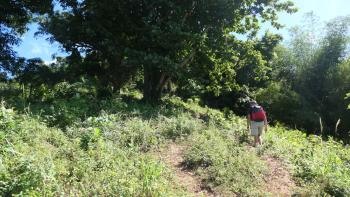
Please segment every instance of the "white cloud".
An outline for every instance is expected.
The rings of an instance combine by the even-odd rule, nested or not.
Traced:
[[[57,61],[57,59],[53,59],[55,60],[48,61],[44,61],[44,64],[49,65],[53,63],[56,63]]]

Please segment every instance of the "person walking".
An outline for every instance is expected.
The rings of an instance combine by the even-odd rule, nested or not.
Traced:
[[[268,131],[268,127],[266,113],[263,108],[263,107],[259,105],[256,101],[253,100],[249,102],[249,109],[247,115],[247,125],[248,133],[250,130],[251,135],[254,136],[254,146],[261,145],[262,145],[262,138],[264,127],[266,132]]]

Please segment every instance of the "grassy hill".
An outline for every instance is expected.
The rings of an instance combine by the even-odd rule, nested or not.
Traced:
[[[284,194],[350,196],[350,148],[331,139],[324,140],[317,136],[306,136],[302,131],[290,130],[280,126],[274,127],[264,136],[265,144],[258,148],[250,147],[251,141],[246,132],[246,121],[228,111],[224,113],[217,110],[199,106],[197,102],[192,100],[185,102],[175,97],[164,99],[161,105],[154,106],[145,104],[138,100],[130,97],[117,97],[108,100],[100,101],[76,95],[69,99],[57,99],[50,103],[38,103],[22,108],[17,105],[2,102],[0,113],[0,196],[61,196],[191,196],[195,195],[183,182],[187,175],[197,181],[204,195],[241,196],[248,196]],[[169,152],[169,145],[181,146],[181,152],[177,152],[181,158],[181,166],[171,166],[171,162],[161,159],[159,155],[169,158],[176,152]],[[279,176],[270,178],[273,173],[272,167],[283,171],[290,186],[283,192],[273,185],[283,183]],[[180,170],[186,170],[186,174],[180,180],[178,176]]]

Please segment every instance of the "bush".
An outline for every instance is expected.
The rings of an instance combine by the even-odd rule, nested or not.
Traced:
[[[195,119],[188,114],[186,113],[182,113],[177,116],[168,118],[164,116],[160,116],[157,120],[159,122],[159,126],[162,131],[162,134],[168,139],[170,139],[174,140],[178,138],[182,138],[187,136],[193,133],[200,131],[204,126],[201,120]]]

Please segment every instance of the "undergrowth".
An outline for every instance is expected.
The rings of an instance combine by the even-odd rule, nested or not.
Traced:
[[[145,154],[141,150],[145,151],[149,148],[161,142],[147,121],[143,122],[139,119],[131,119],[127,122],[114,122],[118,116],[89,118],[85,121],[68,127],[67,132],[63,132],[59,129],[48,127],[43,123],[27,115],[19,115],[14,110],[7,108],[2,105],[0,117],[0,149],[1,153],[0,168],[0,196],[7,196],[17,195],[22,196],[56,196],[60,195],[67,196],[71,195],[78,196],[111,196],[115,195],[122,196],[187,196],[184,191],[173,183],[170,171],[160,162]]]
[[[350,148],[339,142],[335,141],[331,138],[324,140],[320,137],[315,135],[307,136],[302,131],[292,130],[287,130],[282,127],[274,127],[265,137],[266,142],[261,151],[266,154],[270,154],[285,160],[292,168],[292,172],[296,181],[305,189],[301,189],[300,193],[310,196],[350,196]]]
[[[263,177],[268,170],[265,163],[260,159],[259,154],[268,154],[283,159],[292,169],[293,177],[301,189],[297,192],[308,195],[317,195],[350,196],[350,149],[331,139],[325,141],[318,137],[312,136],[308,137],[300,131],[293,131],[280,127],[271,128],[265,136],[265,143],[257,153],[247,150],[246,146],[249,140],[246,130],[246,121],[228,111],[224,113],[207,107],[202,107],[195,101],[190,100],[186,103],[177,97],[165,98],[160,105],[150,105],[129,97],[117,96],[111,99],[99,101],[88,97],[74,95],[67,99],[58,99],[51,102],[41,102],[29,104],[24,108],[12,102],[7,105],[2,103],[0,113],[0,196],[7,196],[67,196],[71,195],[78,196],[187,196],[191,195],[174,181],[173,174],[165,164],[148,154],[171,141],[182,140],[189,145],[184,154],[186,167],[194,171],[202,180],[205,187],[223,196],[250,196],[265,195],[263,187],[265,183]]]

